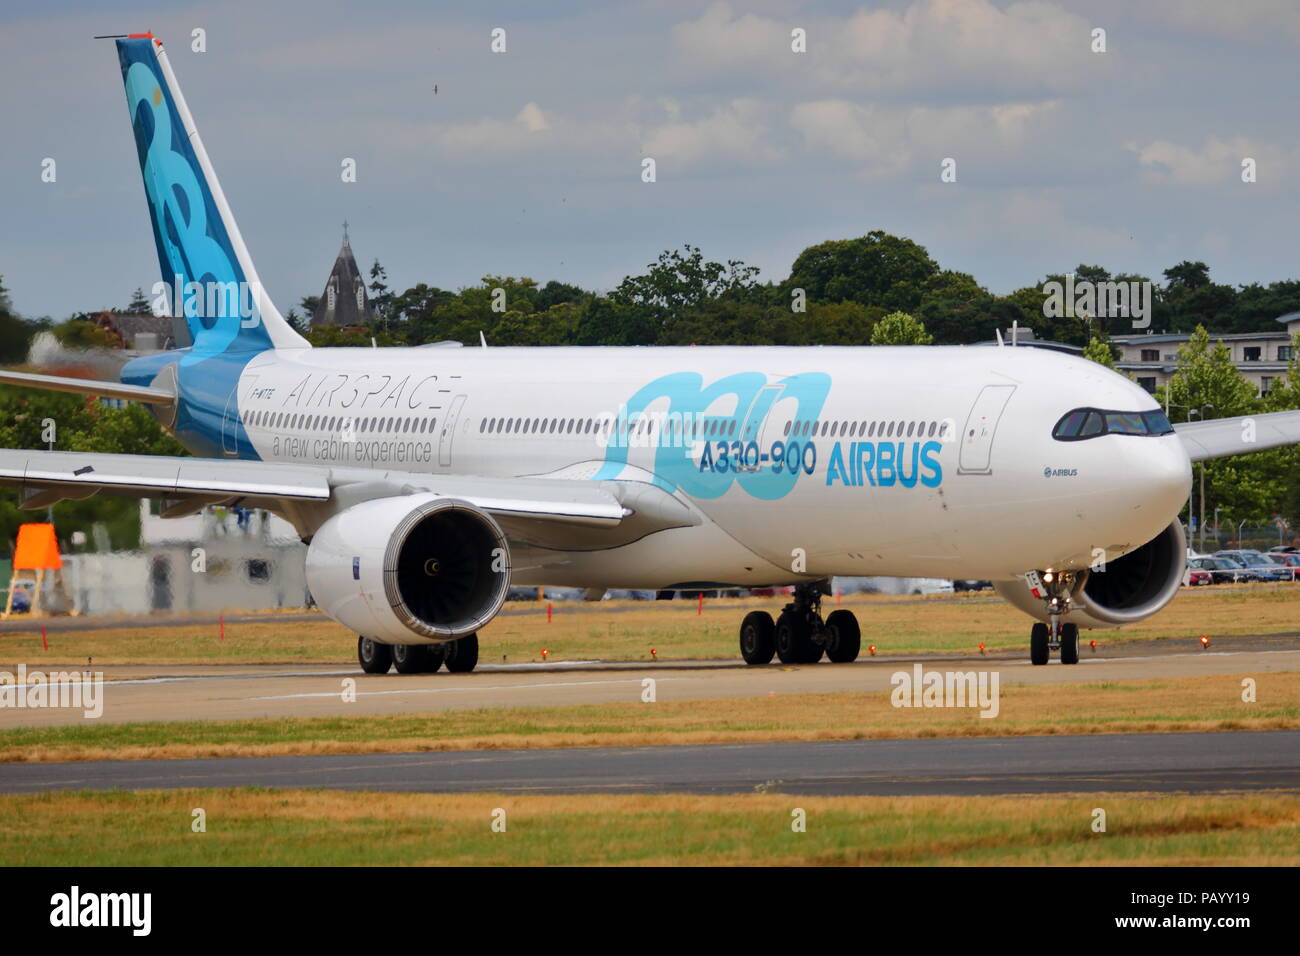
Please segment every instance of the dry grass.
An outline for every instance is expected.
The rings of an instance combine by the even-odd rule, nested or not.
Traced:
[[[239,789],[127,793],[60,793],[0,797],[0,862],[11,865],[594,865],[1045,865],[1295,865],[1300,862],[1300,795],[1261,793],[1230,795],[1097,795],[1049,797],[797,797],[771,793],[721,796],[653,795],[620,796],[430,795]],[[193,808],[206,811],[206,833],[192,833]],[[1107,832],[1092,832],[1093,810],[1106,809]],[[792,832],[792,810],[806,812],[806,833]],[[492,832],[496,810],[505,811],[506,832]]]
[[[484,662],[540,660],[544,648],[552,660],[649,660],[653,648],[660,659],[736,658],[736,633],[743,614],[756,607],[778,612],[783,599],[706,600],[703,615],[697,615],[695,602],[603,602],[598,605],[555,604],[552,623],[547,624],[545,602],[507,605],[525,613],[500,616],[479,634]],[[224,640],[220,640],[215,617],[208,625],[49,633],[50,651],[43,651],[39,630],[0,635],[0,661],[7,665],[82,665],[92,655],[97,665],[204,663],[302,663],[355,664],[355,635],[326,618],[310,622],[226,623]],[[853,595],[839,604],[858,613],[865,644],[875,643],[881,653],[973,652],[982,641],[990,651],[1023,651],[1029,623],[1023,615],[987,592],[980,594],[911,598]],[[1295,633],[1300,627],[1300,583],[1185,590],[1164,611],[1141,623],[1120,630],[1089,632],[1104,644],[1137,639],[1189,639],[1247,634]],[[824,609],[836,607],[834,598],[828,598]]]
[[[982,719],[973,708],[893,708],[887,691],[629,703],[447,711],[431,714],[115,724],[83,723],[61,727],[0,730],[0,762],[20,762],[536,748],[902,738],[1300,729],[1300,672],[1265,672],[1248,675],[1167,678],[1068,684],[1002,684],[998,717]],[[1257,703],[1241,701],[1243,676],[1257,680]]]

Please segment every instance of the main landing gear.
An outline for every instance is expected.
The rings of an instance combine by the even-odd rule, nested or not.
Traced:
[[[775,622],[767,612],[756,611],[748,613],[741,624],[739,639],[741,654],[747,665],[768,664],[775,655],[785,664],[817,663],[824,653],[830,661],[837,663],[851,662],[857,659],[861,644],[860,629],[854,613],[842,609],[834,611],[823,621],[820,612],[821,595],[829,593],[828,582],[821,581],[795,586],[792,602],[787,605]]]
[[[386,674],[392,666],[401,674],[435,673],[445,664],[448,671],[454,673],[467,673],[473,671],[478,661],[478,634],[471,635],[445,644],[417,645],[387,645],[363,636],[358,638],[358,660],[365,674]]]
[[[1070,609],[1071,596],[1077,577],[1073,572],[1049,572],[1039,574],[1048,619],[1047,623],[1039,622],[1032,625],[1030,639],[1030,663],[1036,666],[1047,665],[1051,651],[1059,651],[1060,663],[1068,665],[1077,664],[1079,657],[1079,630],[1077,624],[1062,621]]]

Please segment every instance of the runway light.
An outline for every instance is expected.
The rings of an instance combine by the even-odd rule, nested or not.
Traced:
[[[698,594],[697,616],[702,616],[702,611],[704,599],[704,595],[702,591]]]
[[[657,652],[655,648],[651,648],[650,653],[653,659],[657,661]]]
[[[1205,635],[1201,635],[1200,642],[1203,650],[1207,648],[1210,643],[1210,639]]]
[[[549,651],[546,647],[541,650],[541,655],[544,662],[546,661],[549,653]]]
[[[553,607],[551,603],[548,602],[546,610],[547,616],[547,620],[548,624],[552,622]]]
[[[986,646],[984,642],[980,642],[978,646],[982,656],[986,653]]]
[[[1095,654],[1097,647],[1097,641],[1094,639],[1089,642],[1091,649]]]
[[[876,656],[876,645],[872,644],[869,647],[869,652],[871,656]]]

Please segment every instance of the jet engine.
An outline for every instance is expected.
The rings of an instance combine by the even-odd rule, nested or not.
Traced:
[[[310,541],[306,559],[307,583],[317,604],[333,619],[363,636],[389,644],[429,644],[455,640],[476,632],[497,614],[506,598],[510,575],[508,547],[504,533],[490,515],[466,501],[425,493],[372,499],[349,507],[325,521]]]
[[[1140,621],[1158,612],[1172,600],[1181,585],[1186,566],[1186,542],[1181,523],[1175,519],[1160,535],[1135,550],[1105,563],[1102,568],[1081,572],[1071,594],[1071,609],[1068,619],[1085,628],[1115,627]],[[1044,621],[1048,619],[1044,602],[1031,594],[1025,582],[1018,580],[994,582],[995,589],[1002,597],[1034,618]]]

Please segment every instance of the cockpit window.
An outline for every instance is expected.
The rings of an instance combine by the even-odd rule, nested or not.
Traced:
[[[1114,411],[1088,408],[1070,410],[1059,420],[1053,430],[1053,438],[1063,441],[1083,440],[1107,434],[1150,436],[1166,435],[1173,432],[1173,428],[1165,414],[1159,410],[1139,412]]]

